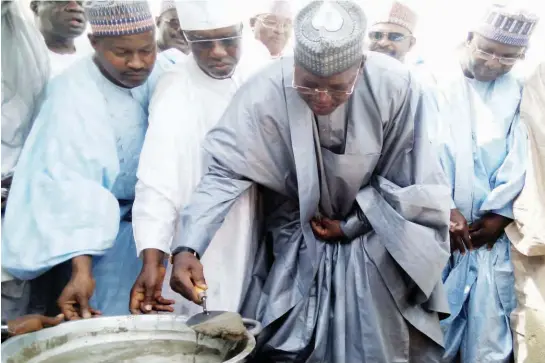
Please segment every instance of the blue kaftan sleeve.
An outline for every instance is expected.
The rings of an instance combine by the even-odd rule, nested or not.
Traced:
[[[513,211],[513,204],[516,198],[521,192],[524,185],[527,157],[527,134],[525,126],[520,120],[518,111],[509,130],[507,138],[508,147],[506,156],[502,164],[492,176],[490,182],[493,187],[481,207],[481,211],[485,212],[489,211],[514,220]]]
[[[45,101],[25,145],[16,170],[3,224],[2,247],[2,267],[17,278],[26,280],[35,278],[54,266],[79,255],[99,255],[112,246],[119,228],[120,211],[118,201],[110,191],[119,171],[115,137],[108,123],[109,117],[104,106],[104,96],[81,71],[81,75],[70,73],[58,78],[49,85]]]

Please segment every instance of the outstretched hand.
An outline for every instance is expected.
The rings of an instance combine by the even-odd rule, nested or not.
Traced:
[[[155,265],[144,265],[141,272],[132,288],[129,306],[131,314],[145,314],[161,312],[173,312],[174,310],[172,306],[174,302],[173,300],[165,299],[162,295],[162,288],[165,275],[166,269],[162,263]]]
[[[25,334],[41,330],[45,328],[52,327],[57,325],[64,321],[64,315],[61,314],[54,318],[38,315],[26,315],[8,322],[8,330],[9,334],[13,336]]]

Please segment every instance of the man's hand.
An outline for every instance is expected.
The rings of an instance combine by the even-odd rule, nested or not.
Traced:
[[[201,299],[196,288],[203,290],[207,290],[207,287],[203,271],[203,267],[199,260],[190,252],[180,252],[173,257],[173,269],[170,284],[172,290],[180,294],[185,298],[197,304],[201,304]]]
[[[341,228],[341,222],[337,220],[333,220],[325,217],[315,218],[311,220],[311,226],[314,233],[316,237],[322,240],[327,241],[336,241],[341,239],[345,237],[345,236]]]
[[[465,254],[466,250],[472,250],[473,248],[472,240],[469,231],[469,227],[465,218],[459,211],[458,209],[451,209],[450,224],[449,232],[450,230],[451,253],[457,250],[459,250],[461,254]]]
[[[72,276],[58,300],[58,304],[62,312],[67,320],[74,320],[90,318],[95,315],[100,315],[100,312],[95,310],[89,306],[89,300],[94,293],[95,283],[91,270],[92,260],[90,256],[79,256],[72,259]]]
[[[61,314],[54,318],[44,316],[40,315],[27,315],[8,322],[8,328],[9,334],[13,336],[25,334],[37,331],[60,324],[64,319],[64,315]]]
[[[168,312],[172,312],[175,310],[170,305],[174,304],[174,300],[169,300],[162,297],[162,287],[166,270],[165,266],[163,265],[164,253],[156,249],[146,249],[144,252],[144,262],[142,270],[135,283],[131,291],[129,307],[132,314],[151,313],[155,313],[159,311]]]
[[[490,250],[498,239],[502,236],[506,227],[512,222],[512,219],[493,213],[488,213],[469,227],[470,235],[474,245],[477,249],[487,244],[488,249]]]

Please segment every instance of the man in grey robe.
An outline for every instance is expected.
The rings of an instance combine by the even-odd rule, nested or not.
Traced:
[[[258,338],[256,362],[318,362],[343,363],[440,362],[443,343],[438,314],[449,312],[441,281],[441,273],[448,259],[449,190],[425,130],[426,119],[435,116],[425,102],[418,84],[402,64],[383,54],[374,53],[364,56],[362,48],[366,22],[362,9],[351,1],[313,1],[297,15],[295,23],[296,44],[293,58],[280,59],[241,87],[216,128],[209,133],[204,145],[208,158],[208,170],[194,193],[192,201],[181,214],[177,238],[172,242],[173,268],[171,287],[188,299],[200,303],[197,287],[206,289],[205,272],[199,261],[230,208],[245,190],[256,184],[261,188],[263,205],[263,238],[251,283],[241,310],[242,315],[260,320],[265,328]]]

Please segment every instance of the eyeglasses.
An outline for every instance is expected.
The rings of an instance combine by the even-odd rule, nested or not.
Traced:
[[[399,42],[411,37],[411,35],[405,35],[401,33],[395,32],[384,32],[372,31],[374,32],[369,32],[368,35],[370,39],[375,41],[379,41],[386,37],[389,41],[395,42]]]
[[[265,15],[259,15],[261,16],[257,16],[257,20],[259,20],[263,26],[270,29],[274,29],[281,30],[285,32],[291,31],[292,27],[292,22],[289,20],[278,20],[275,16]]]
[[[489,53],[485,51],[480,49],[475,45],[475,49],[473,51],[478,57],[484,60],[489,61],[496,59],[497,59],[500,64],[507,66],[511,66],[515,64],[518,60],[520,60],[524,59],[524,54],[521,54],[515,57],[499,57],[492,53]]]
[[[220,38],[212,39],[194,39],[192,40],[188,38],[187,34],[184,31],[183,33],[188,43],[197,48],[203,50],[208,49],[212,49],[215,45],[216,42],[220,42],[224,48],[238,46],[240,42],[242,36],[240,35],[229,37]]]
[[[351,95],[354,91],[357,80],[359,76],[361,67],[359,67],[353,82],[349,90],[338,90],[326,89],[312,88],[301,86],[295,84],[295,77],[293,77],[292,82],[292,87],[302,94],[312,96],[322,93],[327,94],[334,98],[338,98],[345,97]]]

